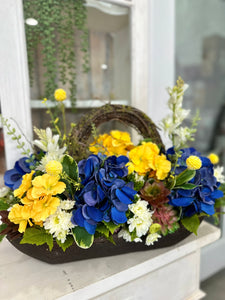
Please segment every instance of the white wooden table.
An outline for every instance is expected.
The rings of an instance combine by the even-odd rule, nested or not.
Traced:
[[[191,300],[203,298],[204,294],[199,288],[200,248],[205,246],[220,238],[220,230],[204,221],[200,226],[198,237],[192,235],[178,244],[172,247],[161,249],[127,254],[104,258],[93,259],[57,265],[50,265],[27,256],[17,250],[5,239],[0,245],[0,299],[15,300],[36,299],[41,300],[62,299],[60,300],[89,299],[122,299],[181,300],[187,299]]]

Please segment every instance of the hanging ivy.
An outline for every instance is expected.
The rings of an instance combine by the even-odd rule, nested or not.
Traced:
[[[79,45],[80,49],[83,54],[83,72],[89,72],[89,56],[88,52],[89,46],[89,39],[87,25],[87,10],[85,4],[85,0],[67,0],[63,1],[57,0],[23,0],[24,6],[24,19],[33,18],[38,21],[38,26],[31,26],[26,24],[26,34],[30,82],[32,87],[34,80],[34,69],[35,55],[37,48],[41,46],[42,59],[44,70],[44,96],[52,100],[53,92],[60,84],[64,85],[69,83],[70,97],[73,108],[76,100],[76,57],[75,44]],[[76,32],[80,32],[79,36]]]

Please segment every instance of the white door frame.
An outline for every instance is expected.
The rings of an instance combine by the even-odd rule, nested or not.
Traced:
[[[25,38],[23,11],[22,2],[21,0],[0,0],[0,21],[1,19],[0,35],[1,44],[0,51],[0,67],[1,71],[0,82],[0,96],[2,115],[8,119],[13,118],[30,141],[32,137],[32,129],[30,105],[29,83],[28,74],[28,69]],[[17,148],[16,142],[11,140],[9,135],[6,134],[6,130],[4,130],[5,150],[7,168],[11,168],[14,166],[15,160],[22,156]],[[13,127],[18,128],[16,124],[10,120]],[[29,147],[25,139],[24,141],[27,145]]]

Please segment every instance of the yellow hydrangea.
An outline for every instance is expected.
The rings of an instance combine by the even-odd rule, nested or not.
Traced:
[[[61,102],[65,100],[67,96],[66,93],[67,92],[63,89],[56,89],[54,93],[55,100]]]
[[[32,211],[31,213],[32,207],[30,206],[22,206],[18,204],[15,204],[9,213],[8,217],[10,221],[14,223],[19,225],[19,227],[18,231],[21,233],[22,233],[26,230],[27,224],[28,222],[31,227],[32,225],[30,219],[32,215]]]
[[[59,161],[53,160],[52,160],[48,162],[45,167],[47,174],[51,175],[52,176],[56,176],[61,174],[63,169],[62,165]]]
[[[190,156],[186,159],[187,168],[190,170],[197,170],[201,168],[202,164],[202,163],[201,159],[197,156],[192,155]]]
[[[31,193],[32,198],[38,198],[42,196],[49,195],[54,195],[63,193],[65,191],[66,187],[65,183],[59,181],[59,176],[52,176],[48,174],[43,174],[43,175],[35,177],[32,181],[33,187]]]
[[[214,154],[216,153],[211,153],[208,157],[210,160],[212,164],[216,164],[219,163],[219,159],[218,155]]]
[[[171,168],[171,163],[167,160],[165,155],[163,154],[159,155],[159,149],[157,145],[151,142],[146,142],[148,143],[144,143],[141,145],[136,147],[130,151],[129,156],[130,162],[128,163],[128,167],[129,173],[135,171],[140,175],[144,175],[148,172],[154,171],[157,179],[162,180],[166,178]]]
[[[111,134],[105,134],[101,135],[91,144],[90,145],[89,149],[92,153],[97,154],[100,152],[107,155],[114,155],[118,156],[123,155],[127,155],[127,152],[134,147],[132,142],[131,141],[130,135],[129,133],[116,130],[114,130],[109,133]]]
[[[14,191],[14,196],[19,198],[21,199],[24,195],[32,186],[32,177],[34,173],[34,171],[30,172],[32,173],[28,173],[24,175],[23,174],[23,179],[21,184],[19,188],[15,190]]]

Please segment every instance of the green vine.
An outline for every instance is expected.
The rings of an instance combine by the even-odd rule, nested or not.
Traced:
[[[10,136],[11,136],[11,140],[16,141],[17,143],[17,148],[20,149],[21,149],[21,154],[26,156],[30,156],[31,155],[31,151],[30,149],[25,147],[25,142],[21,141],[22,137],[23,136],[29,144],[31,144],[30,141],[28,141],[26,137],[22,132],[19,126],[15,120],[11,118],[12,121],[14,121],[21,132],[21,134],[17,135],[16,129],[10,125],[9,120],[5,118],[0,114],[0,119],[3,126],[7,129],[6,133]],[[32,148],[32,145],[31,146]]]
[[[83,72],[89,72],[89,39],[87,25],[87,10],[85,4],[86,0],[68,0],[64,1],[56,0],[23,0],[24,6],[24,15],[25,19],[30,18],[35,18],[38,22],[38,26],[31,26],[26,24],[26,34],[30,83],[32,87],[34,80],[34,69],[35,55],[39,47],[41,49],[43,66],[44,66],[44,90],[45,96],[49,99],[53,99],[53,92],[58,86],[68,84],[70,93],[69,97],[73,108],[75,106],[76,98],[76,58],[75,43],[79,46],[83,54]],[[78,40],[77,32],[81,32],[81,36]]]

